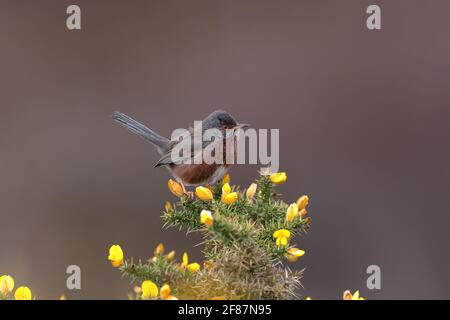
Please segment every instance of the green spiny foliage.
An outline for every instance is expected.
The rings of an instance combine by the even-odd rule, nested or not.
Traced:
[[[203,250],[206,259],[204,267],[199,270],[185,261],[181,263],[159,253],[148,261],[135,263],[131,260],[125,262],[121,269],[122,274],[134,281],[152,280],[159,287],[165,284],[171,285],[173,295],[180,299],[210,299],[216,297],[228,299],[296,299],[296,292],[300,285],[301,271],[293,271],[283,265],[289,255],[289,250],[295,247],[289,243],[285,246],[276,244],[274,232],[281,229],[289,230],[292,236],[307,232],[311,219],[303,219],[300,215],[289,222],[285,218],[289,205],[279,199],[269,175],[262,173],[257,182],[257,192],[253,198],[248,199],[246,193],[240,192],[238,187],[232,188],[232,192],[237,192],[238,196],[237,200],[231,204],[225,204],[222,200],[222,182],[210,187],[214,198],[207,201],[187,195],[182,196],[176,204],[167,208],[162,217],[165,227],[176,227],[192,232],[200,232],[204,235]],[[200,213],[204,210],[211,211],[213,222],[210,226],[200,223]]]

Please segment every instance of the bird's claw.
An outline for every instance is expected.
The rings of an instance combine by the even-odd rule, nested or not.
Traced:
[[[192,199],[194,199],[194,192],[190,191],[186,191],[185,194],[186,195]]]
[[[180,183],[184,194],[191,198],[192,199],[194,199],[194,193],[191,191],[187,191],[183,183]]]

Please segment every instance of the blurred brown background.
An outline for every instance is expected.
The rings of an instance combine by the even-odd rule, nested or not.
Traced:
[[[369,299],[450,298],[449,214],[448,207],[449,182],[450,50],[449,1],[298,1],[233,0],[145,1],[47,1],[0,0],[0,274],[11,274],[19,285],[28,284],[39,299],[53,299],[64,293],[70,298],[125,298],[131,287],[106,260],[109,245],[121,243],[127,257],[149,257],[160,240],[180,255],[184,249],[192,253],[192,259],[200,259],[199,237],[174,230],[162,231],[160,216],[165,200],[175,200],[166,188],[168,172],[152,168],[158,156],[152,147],[112,122],[109,115],[116,110],[125,111],[166,136],[173,128],[186,127],[218,107],[227,110],[240,120],[259,128],[280,128],[281,170],[288,172],[288,183],[280,188],[285,200],[294,200],[302,193],[310,194],[313,225],[309,235],[295,241],[308,252],[294,267],[306,267],[303,293],[316,299],[341,298],[343,289],[359,290]],[[65,10],[69,4],[80,4],[82,11],[82,31],[67,31]],[[382,5],[382,31],[366,30],[366,7],[370,4]],[[67,265],[76,264],[82,268],[82,290],[69,292],[65,286]],[[249,185],[260,166],[244,166],[231,170],[232,183]],[[367,265],[378,264],[382,271],[382,289],[370,291],[365,287]]]

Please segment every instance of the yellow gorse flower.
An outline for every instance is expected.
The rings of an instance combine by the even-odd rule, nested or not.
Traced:
[[[169,252],[166,256],[166,257],[168,261],[172,261],[175,257],[175,250],[174,252],[173,250]]]
[[[188,255],[186,251],[183,255],[182,260],[182,267],[187,267],[188,263]]]
[[[306,208],[309,202],[309,199],[307,195],[302,195],[304,196],[299,197],[296,203],[298,207],[299,210],[301,211],[301,210]]]
[[[140,295],[142,292],[142,290],[140,286],[134,286],[133,290],[135,294]]]
[[[109,254],[108,258],[113,266],[114,267],[119,267],[123,264],[123,260],[124,256],[123,252],[120,246],[118,245],[112,245],[109,250]]]
[[[184,192],[183,188],[180,183],[177,182],[171,179],[169,179],[168,183],[168,187],[171,192],[176,196],[179,197],[183,196]]]
[[[207,188],[202,186],[198,186],[195,191],[195,195],[200,199],[204,201],[210,201],[213,199],[213,195],[210,189]]]
[[[156,285],[156,284],[149,280],[147,280],[143,282],[141,286],[142,293],[141,298],[144,299],[153,299],[157,297],[158,295],[158,288]]]
[[[166,212],[168,212],[172,210],[173,209],[172,204],[168,201],[167,200],[165,204],[165,208]]]
[[[292,222],[298,214],[298,208],[296,203],[292,203],[288,208],[286,214],[286,221],[288,222]]]
[[[167,284],[166,284],[162,286],[160,290],[160,295],[161,299],[166,299],[170,296],[171,290],[170,286]]]
[[[4,296],[6,296],[13,291],[14,287],[14,281],[12,277],[8,275],[2,275],[0,278],[0,294]]]
[[[273,235],[274,238],[278,238],[282,237],[286,238],[290,238],[291,234],[289,230],[283,229],[278,229],[280,230],[275,231]]]
[[[161,299],[166,300],[178,300],[177,298],[171,295],[171,289],[169,285],[167,284],[166,284],[162,286],[160,290],[160,295]]]
[[[32,295],[31,291],[28,287],[24,286],[20,286],[16,291],[14,296],[15,298],[15,300],[30,300],[32,299]]]
[[[251,201],[253,198],[255,194],[257,189],[257,185],[256,183],[252,183],[248,189],[247,188],[246,194],[246,198]]]
[[[222,196],[222,202],[229,205],[230,204],[234,203],[238,199],[238,195],[237,192],[232,192]]]
[[[346,290],[343,294],[343,300],[366,300],[362,297],[360,297],[360,293],[358,289],[353,295],[349,290]]]
[[[193,263],[189,264],[188,254],[185,252],[183,255],[181,267],[183,269],[185,268],[191,272],[196,272],[200,269],[200,265],[197,263]]]
[[[286,254],[287,259],[291,262],[295,262],[301,257],[305,254],[305,251],[297,248],[291,248],[287,251],[289,252]]]
[[[202,210],[200,216],[200,221],[201,223],[206,225],[206,226],[210,227],[213,225],[214,219],[213,219],[211,211],[206,210]]]
[[[276,238],[276,245],[279,246],[286,246],[291,235],[290,231],[285,229],[281,229],[274,232],[273,237]]]
[[[200,264],[196,263],[192,263],[187,265],[187,269],[191,272],[195,273],[196,272],[199,270],[200,270]]]
[[[227,172],[223,178],[222,183],[225,184],[230,182],[230,176]]]
[[[230,183],[225,183],[222,188],[222,202],[227,204],[231,204],[235,202],[237,200],[238,196],[236,192],[231,192],[232,190],[229,184]]]
[[[270,175],[270,180],[275,184],[282,184],[287,180],[287,176],[285,172],[280,172],[278,173],[274,173]]]
[[[164,253],[164,247],[163,243],[159,243],[161,244],[158,244],[156,248],[154,253],[156,254],[154,255],[163,255]]]
[[[231,188],[229,184],[230,183],[225,183],[222,187],[222,195],[225,195],[230,193],[231,192]]]

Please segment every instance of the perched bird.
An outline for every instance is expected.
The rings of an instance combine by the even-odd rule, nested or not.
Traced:
[[[226,161],[226,152],[229,152],[225,148],[227,142],[231,142],[235,146],[237,135],[237,130],[245,128],[249,126],[245,124],[238,124],[228,112],[218,110],[213,112],[201,122],[201,131],[202,135],[206,130],[212,129],[216,129],[220,131],[224,148],[222,163],[214,163],[206,162],[198,158],[203,156],[203,150],[212,143],[216,143],[216,140],[210,141],[201,141],[199,145],[194,143],[194,138],[191,139],[191,152],[187,155],[179,155],[172,152],[177,145],[182,142],[182,135],[176,137],[176,139],[170,140],[156,133],[149,128],[128,116],[120,112],[115,112],[112,117],[116,121],[134,133],[140,136],[154,145],[161,156],[160,160],[156,163],[155,167],[163,166],[168,168],[174,178],[184,186],[195,186],[207,184],[211,185],[223,178],[231,164]],[[198,126],[188,129],[188,133],[192,137]],[[186,160],[191,160],[188,164]]]

